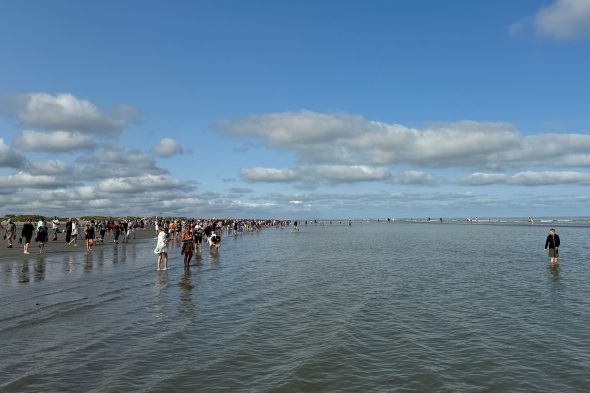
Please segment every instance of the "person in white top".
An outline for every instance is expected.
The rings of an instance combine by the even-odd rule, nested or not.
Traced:
[[[58,233],[60,233],[59,227],[60,223],[58,218],[56,217],[58,216],[54,216],[54,218],[52,221],[52,229],[54,236],[52,240],[54,241],[58,240]]]
[[[157,270],[161,270],[161,262],[164,258],[164,270],[168,270],[168,258],[167,249],[168,233],[167,235],[168,229],[163,227],[158,234],[157,241],[156,249],[153,251],[158,255],[157,264]]]
[[[71,241],[70,239],[69,245],[74,244],[74,246],[77,246],[77,241],[78,231],[77,222],[74,218],[74,220],[72,220]]]

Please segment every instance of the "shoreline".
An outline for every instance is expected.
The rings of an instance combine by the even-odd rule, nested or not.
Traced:
[[[65,242],[65,232],[58,234],[58,241],[51,240],[53,235],[49,229],[49,239],[45,245],[43,253],[39,253],[39,248],[32,237],[29,249],[29,254],[23,254],[23,244],[19,244],[18,241],[22,227],[22,223],[16,222],[17,227],[16,238],[14,239],[12,248],[8,248],[5,238],[0,249],[0,261],[18,256],[29,257],[50,254],[57,254],[75,252],[80,252],[87,253],[84,235],[78,237],[77,246],[69,245]],[[146,229],[144,230],[137,230],[135,234],[136,239],[133,239],[133,233],[127,244],[121,241],[122,237],[121,235],[118,245],[124,245],[134,243],[144,243],[150,240],[154,240],[154,247],[156,237],[154,229]],[[107,232],[105,235],[105,243],[95,242],[94,250],[110,244],[114,246],[113,235]],[[4,229],[1,234],[4,235]]]

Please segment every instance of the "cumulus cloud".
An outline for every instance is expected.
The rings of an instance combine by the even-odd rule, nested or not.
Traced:
[[[53,130],[75,131],[85,133],[108,134],[120,134],[133,121],[137,119],[137,112],[134,108],[127,106],[118,107],[110,114],[103,113],[97,106],[88,100],[80,99],[69,93],[62,93],[53,95],[45,93],[30,93],[28,94],[20,94],[5,100],[0,104],[0,110],[6,114],[16,116],[20,123],[26,127]]]
[[[302,182],[313,184],[323,181],[333,183],[345,183],[365,181],[377,181],[389,179],[391,175],[387,168],[362,165],[319,165],[317,166],[308,166],[291,169],[283,168],[245,168],[241,170],[242,177],[248,181],[253,182],[279,183]]]
[[[568,40],[577,38],[590,33],[590,1],[586,0],[556,0],[553,4],[548,7],[541,9],[535,16],[534,23],[538,33],[559,40]]]
[[[253,168],[243,168],[240,172],[243,178],[251,182],[292,182],[300,179],[297,174],[294,170],[288,169],[270,168],[258,167]]]
[[[31,162],[26,171],[32,175],[44,175],[57,176],[70,174],[73,172],[72,167],[60,160],[47,160],[43,161],[35,161]]]
[[[21,154],[17,152],[12,149],[4,142],[3,138],[0,138],[0,167],[15,168],[20,168],[26,166],[28,163],[27,159]]]
[[[321,178],[336,182],[346,182],[367,181],[384,180],[390,177],[389,169],[381,167],[372,167],[364,165],[322,165],[315,168],[315,173]]]
[[[310,165],[292,169],[280,168],[248,168],[242,169],[242,175],[247,181],[275,183],[282,182],[286,183],[297,182],[301,182],[307,185],[307,188],[311,188],[320,183],[343,183],[370,182],[379,181],[391,184],[404,185],[430,185],[435,183],[435,179],[432,175],[419,171],[406,171],[395,174],[391,173],[387,167],[375,167],[364,165]]]
[[[28,188],[49,188],[63,185],[64,183],[54,176],[42,175],[33,175],[20,171],[15,174],[0,176],[0,189],[7,190],[5,189]]]
[[[425,172],[417,171],[409,170],[411,171],[405,171],[391,176],[387,181],[392,184],[405,185],[434,185],[436,182],[435,178],[431,175]]]
[[[558,184],[567,184],[590,185],[590,173],[567,171],[544,171],[540,172],[524,171],[512,175],[497,173],[474,173],[462,179],[461,183],[467,185],[480,186],[485,185],[502,184],[520,186],[550,186]]]
[[[586,0],[555,0],[552,4],[539,10],[536,14],[524,18],[508,26],[508,31],[510,35],[517,36],[525,32],[534,31],[537,35],[551,38],[557,40],[573,40],[584,36],[590,33],[590,2]]]
[[[78,157],[76,167],[75,175],[77,179],[84,180],[92,180],[114,178],[134,177],[148,174],[153,175],[163,175],[170,172],[166,169],[157,166],[156,160],[152,157],[144,152],[136,150],[124,150],[122,146],[98,147],[93,154],[86,155]]]
[[[22,150],[31,151],[66,152],[74,150],[87,149],[94,147],[96,143],[92,141],[89,137],[78,132],[63,131],[41,132],[30,130],[24,130],[21,135],[14,140],[13,145],[17,148]]]
[[[181,154],[183,151],[182,146],[175,141],[174,139],[170,138],[163,138],[159,143],[153,150],[154,154],[159,157],[164,158],[168,158],[176,154]]]
[[[261,138],[268,147],[294,151],[301,162],[306,164],[386,166],[399,164],[431,168],[461,167],[466,168],[512,168],[530,166],[546,166],[548,157],[552,159],[552,165],[590,165],[590,136],[579,134],[542,134],[527,136],[520,134],[513,125],[502,123],[487,123],[467,121],[429,126],[423,129],[416,129],[397,124],[386,124],[343,114],[331,115],[302,111],[303,112],[254,116],[221,124],[223,130],[234,135]]]
[[[101,181],[98,185],[98,189],[101,191],[111,193],[134,193],[154,191],[160,190],[173,191],[177,189],[188,189],[193,188],[192,186],[183,184],[180,180],[162,175],[146,175],[144,176],[121,178],[112,178]]]

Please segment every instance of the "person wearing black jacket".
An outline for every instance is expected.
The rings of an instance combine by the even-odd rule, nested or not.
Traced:
[[[560,240],[559,235],[556,234],[554,228],[550,228],[549,233],[546,239],[545,246],[545,250],[549,249],[550,262],[553,266],[557,264],[558,254],[558,249],[560,245]]]
[[[27,219],[25,223],[22,228],[21,235],[22,238],[24,238],[24,242],[23,251],[24,254],[29,254],[29,245],[32,237],[34,233],[35,229],[30,219]]]
[[[66,237],[65,241],[69,244],[71,240],[72,230],[72,219],[70,218],[66,223]]]

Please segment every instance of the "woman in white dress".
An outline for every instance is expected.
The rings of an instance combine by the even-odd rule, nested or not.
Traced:
[[[161,270],[161,264],[162,258],[164,261],[164,270],[168,270],[168,264],[167,243],[168,229],[163,227],[158,234],[156,248],[154,251],[158,256],[157,263],[157,270]]]

